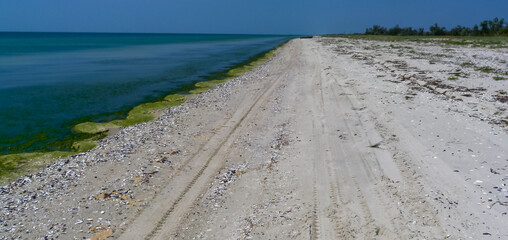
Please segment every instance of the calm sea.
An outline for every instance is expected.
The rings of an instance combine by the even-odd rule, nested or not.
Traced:
[[[0,154],[46,150],[68,150],[58,142],[74,137],[71,126],[84,121],[106,121],[124,116],[129,109],[144,102],[150,101],[174,92],[183,91],[194,83],[209,79],[217,73],[228,69],[291,38],[290,36],[248,35],[159,34],[114,34],[92,33],[0,33]]]

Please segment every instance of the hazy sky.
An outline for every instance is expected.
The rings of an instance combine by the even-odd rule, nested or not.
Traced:
[[[364,32],[365,28],[376,24],[390,27],[396,24],[403,26],[427,27],[436,22],[448,28],[458,25],[470,26],[483,20],[499,17],[508,19],[508,0],[301,0],[139,0],[0,0],[0,31],[46,31],[99,32],[151,32],[174,33],[206,33],[305,34],[341,33]]]

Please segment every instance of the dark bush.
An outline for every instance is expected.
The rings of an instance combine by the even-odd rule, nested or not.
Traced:
[[[471,28],[458,25],[457,27],[453,28],[447,32],[445,27],[440,27],[437,23],[429,27],[429,32],[425,32],[424,28],[414,29],[411,27],[402,28],[398,25],[396,25],[392,28],[388,29],[384,27],[377,25],[366,29],[365,35],[383,35],[406,36],[417,36],[428,35],[441,36],[445,35],[460,36],[483,36],[508,35],[508,26],[505,22],[503,18],[500,19],[496,17],[492,20],[488,20],[482,21],[479,25],[475,25]]]

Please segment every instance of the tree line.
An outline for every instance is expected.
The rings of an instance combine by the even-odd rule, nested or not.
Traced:
[[[448,30],[444,27],[440,27],[437,23],[429,27],[429,31],[425,31],[425,29],[421,28],[415,29],[411,27],[402,28],[397,25],[389,29],[378,25],[366,29],[365,35],[384,35],[407,36],[442,36],[446,35],[451,36],[499,36],[501,35],[508,36],[508,24],[505,23],[504,18],[498,19],[497,17],[492,20],[488,20],[482,21],[479,25],[475,24],[472,28],[458,25],[458,26]]]

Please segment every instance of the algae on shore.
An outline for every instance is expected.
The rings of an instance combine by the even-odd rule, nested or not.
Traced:
[[[276,47],[272,50],[255,56],[249,60],[247,64],[244,64],[229,70],[223,75],[221,79],[217,80],[211,80],[207,81],[199,82],[195,84],[195,88],[189,91],[190,94],[199,94],[208,90],[216,86],[229,80],[237,77],[253,69],[272,57],[274,55],[274,51],[284,44],[279,45],[281,46]]]
[[[0,184],[13,180],[18,176],[31,172],[33,170],[41,167],[48,163],[52,162],[54,159],[66,157],[78,153],[76,152],[70,152],[55,151],[51,152],[41,152],[23,153],[4,155],[0,156]]]
[[[165,97],[164,100],[155,102],[145,103],[135,107],[129,112],[127,117],[123,120],[115,120],[110,123],[122,127],[130,126],[135,124],[149,121],[154,120],[156,116],[154,115],[157,110],[165,109],[170,107],[179,105],[185,102],[186,96],[177,94],[173,94]]]
[[[159,101],[146,103],[137,106],[130,110],[126,118],[103,123],[95,122],[84,122],[76,125],[72,128],[75,132],[79,133],[92,135],[92,137],[73,142],[71,148],[73,152],[52,151],[54,152],[37,152],[12,154],[0,156],[0,183],[6,182],[13,179],[18,176],[31,172],[35,169],[42,167],[43,165],[51,162],[55,159],[62,157],[66,157],[77,153],[90,150],[97,146],[97,141],[107,136],[107,132],[111,129],[125,127],[148,121],[155,119],[158,111],[182,104],[186,101],[187,96],[179,94],[171,94]],[[253,69],[272,57],[275,51],[286,43],[285,42],[269,51],[259,54],[231,69],[216,79],[195,83],[193,88],[187,92],[191,95],[200,94],[220,84],[237,77],[244,73]]]
[[[125,119],[109,121],[104,123],[90,122],[86,122],[78,124],[73,127],[73,130],[80,133],[97,134],[107,132],[109,129],[130,126],[139,123],[150,121],[157,117],[153,114],[159,110],[182,104],[186,99],[186,95],[172,94],[165,97],[160,101],[145,103],[135,107],[130,111]],[[217,79],[199,82],[193,85],[195,87],[187,92],[192,95],[202,93],[220,84],[237,77],[244,73],[253,69],[272,57],[277,49],[284,45],[286,41],[278,46],[271,50],[257,55],[229,70]]]
[[[133,108],[128,114],[127,119],[119,120],[115,120],[108,122],[103,123],[91,122],[86,122],[78,124],[72,129],[75,131],[81,133],[95,134],[107,132],[110,128],[116,128],[130,126],[138,123],[145,122],[155,119],[154,113],[155,111],[168,108],[174,106],[182,104],[185,100],[185,96],[177,94],[173,94],[167,96],[161,101],[146,103],[140,105]]]
[[[210,89],[215,86],[225,82],[227,79],[223,80],[213,80],[201,82],[199,82],[194,85],[196,87],[188,92],[191,94],[199,94],[209,90]]]
[[[119,127],[111,123],[105,123],[89,122],[85,122],[75,125],[73,128],[74,131],[82,133],[92,134],[96,134],[104,132],[107,132],[109,128],[117,127]]]

